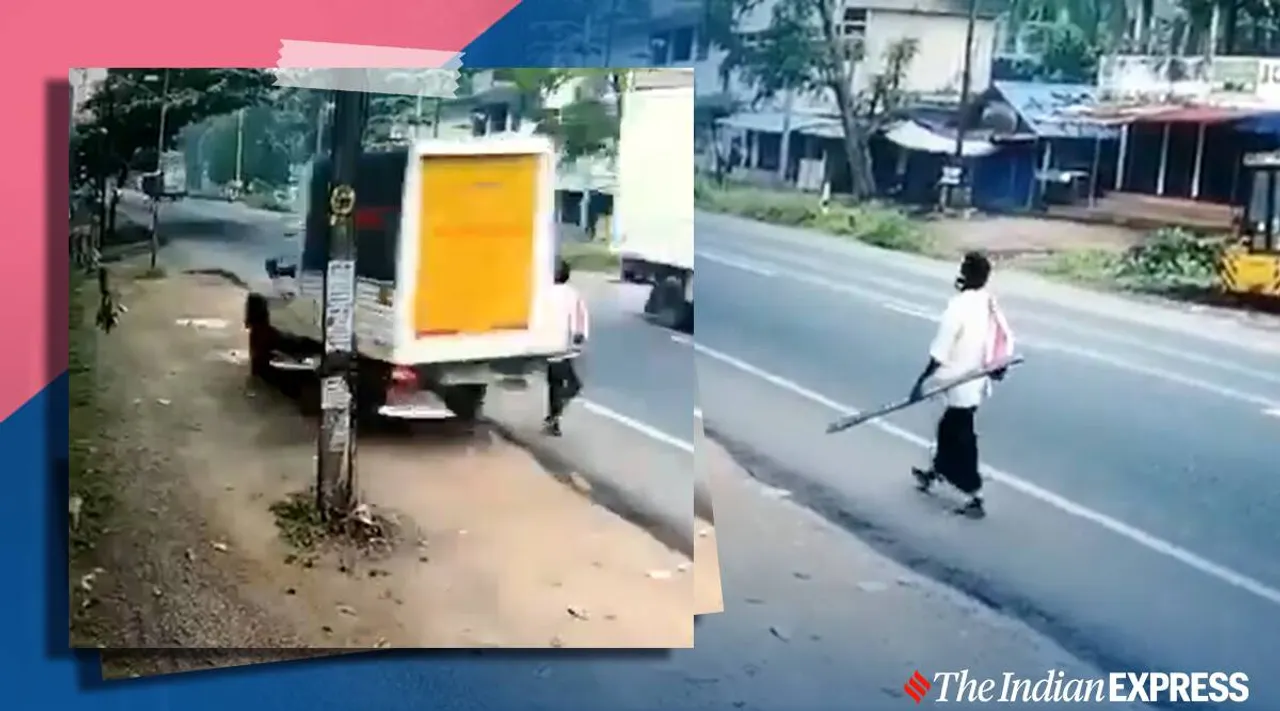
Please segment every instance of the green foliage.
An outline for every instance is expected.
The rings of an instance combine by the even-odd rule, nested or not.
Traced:
[[[557,120],[547,122],[545,130],[557,138],[565,160],[571,161],[580,157],[601,154],[611,150],[618,138],[619,125],[612,108],[603,100],[592,98],[581,98],[563,107]]]
[[[1123,287],[1137,290],[1159,292],[1190,289],[1207,289],[1215,283],[1217,264],[1223,240],[1203,237],[1182,228],[1166,227],[1156,231],[1145,241],[1128,252],[1118,264],[1116,272],[1117,281]]]
[[[188,125],[259,102],[266,96],[275,80],[267,71],[255,69],[112,69],[83,108],[94,117],[91,122],[77,126],[79,155],[75,162],[91,175],[98,177],[123,173],[126,169],[154,170],[157,164],[157,149],[171,149],[179,132]],[[161,136],[162,107],[164,132]]]
[[[100,450],[103,446],[102,424],[107,418],[99,402],[100,374],[97,370],[96,344],[99,336],[87,306],[97,285],[77,270],[72,269],[70,281],[69,359],[68,365],[69,425],[69,490],[72,513],[70,540],[73,563],[79,554],[92,550],[103,530],[114,500],[112,493],[115,487]]]
[[[730,214],[772,224],[811,229],[888,249],[917,253],[930,253],[935,245],[928,232],[901,212],[891,207],[873,203],[848,205],[833,201],[824,212],[817,196],[797,192],[768,190],[754,187],[717,185],[700,179],[695,185],[695,202],[701,209]]]
[[[1040,273],[1066,281],[1093,286],[1104,286],[1114,285],[1123,255],[1113,250],[1090,248],[1088,249],[1075,249],[1052,253],[1041,262],[1033,262],[1030,266]]]
[[[753,87],[756,101],[771,99],[780,94],[829,93],[841,113],[844,136],[845,157],[850,167],[851,193],[855,199],[866,199],[877,192],[867,142],[879,122],[907,102],[904,80],[919,48],[916,38],[903,38],[891,43],[880,58],[884,69],[870,78],[868,89],[857,95],[852,89],[857,72],[867,71],[864,40],[840,33],[842,5],[828,0],[780,0],[771,7],[771,22],[759,31],[745,35],[736,29],[747,14],[758,9],[759,0],[709,0],[708,33],[726,55],[720,69],[724,82],[733,74]]]
[[[1041,71],[1042,77],[1051,81],[1085,83],[1093,81],[1096,71],[1100,48],[1092,43],[1080,27],[1069,23],[1058,23],[1047,29],[1045,49],[1041,59]]]
[[[1215,284],[1215,268],[1222,244],[1220,239],[1200,236],[1179,227],[1165,227],[1153,232],[1140,244],[1124,252],[1100,249],[1079,249],[1054,253],[1043,263],[1036,266],[1036,270],[1047,275],[1083,284],[1156,294],[1175,295],[1208,290]]]

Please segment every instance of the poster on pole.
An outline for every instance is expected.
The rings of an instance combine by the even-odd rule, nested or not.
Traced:
[[[326,353],[351,351],[354,332],[355,288],[355,262],[351,260],[333,260],[328,263],[325,285],[325,310],[324,337]]]
[[[331,376],[322,379],[322,400],[321,405],[323,410],[345,410],[350,406],[351,394],[346,378],[341,376]]]

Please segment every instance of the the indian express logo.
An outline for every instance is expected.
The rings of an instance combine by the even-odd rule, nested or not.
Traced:
[[[1069,678],[1062,670],[1050,670],[1043,678],[1021,677],[1007,671],[998,678],[974,678],[968,670],[934,673],[929,691],[935,703],[957,702],[1004,703],[1156,703],[1173,704],[1204,703],[1208,704],[1243,703],[1249,698],[1248,676],[1241,672],[1121,672],[1093,678]]]

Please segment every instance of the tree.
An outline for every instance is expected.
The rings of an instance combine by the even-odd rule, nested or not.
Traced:
[[[493,69],[493,77],[495,81],[508,83],[514,93],[513,100],[507,105],[513,114],[513,122],[518,129],[525,121],[539,124],[545,120],[545,100],[571,77],[568,70],[548,68]]]
[[[179,132],[189,124],[259,102],[275,80],[268,72],[256,69],[111,69],[98,85],[94,94],[84,103],[84,110],[94,118],[76,129],[81,133],[79,164],[96,186],[95,193],[105,199],[107,179],[114,177],[122,184],[129,170],[155,170],[159,164],[159,152],[171,148]],[[115,228],[115,201],[103,200],[100,209],[101,222],[109,231]]]
[[[167,69],[113,70],[109,71],[98,92],[86,102],[85,108],[95,116],[95,124],[108,130],[114,152],[121,160],[138,169],[155,169],[158,165],[157,148],[169,149],[182,128],[210,116],[227,113],[261,101],[275,80],[268,72],[255,69]],[[162,96],[166,72],[168,76],[168,96]],[[164,115],[164,136],[160,135],[162,106]]]
[[[1088,83],[1094,81],[1098,57],[1098,47],[1089,42],[1084,31],[1074,24],[1060,23],[1049,27],[1046,36],[1045,47],[1041,58],[1039,75],[1049,81],[1062,82]]]
[[[711,152],[713,177],[717,183],[723,184],[731,156],[729,150],[721,136],[720,127],[721,120],[735,114],[739,109],[738,102],[728,92],[722,92],[699,99],[695,104],[694,128],[703,139]]]
[[[568,104],[560,111],[559,116],[548,120],[542,129],[556,140],[563,160],[567,163],[583,157],[605,154],[614,150],[619,132],[619,126],[614,108],[604,100],[596,97],[581,97]]]
[[[882,113],[901,104],[903,77],[917,50],[914,39],[895,42],[884,55],[885,71],[870,80],[868,92],[855,92],[855,74],[866,59],[864,45],[860,37],[843,35],[838,14],[843,6],[838,0],[780,0],[773,8],[770,26],[745,38],[734,29],[741,17],[755,7],[755,0],[712,0],[710,34],[726,54],[721,70],[726,84],[730,75],[736,74],[754,89],[756,101],[773,98],[783,92],[829,93],[834,100],[844,133],[843,147],[850,169],[851,194],[856,200],[871,197],[876,191],[867,141]]]

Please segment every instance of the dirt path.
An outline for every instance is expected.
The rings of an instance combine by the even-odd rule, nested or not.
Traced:
[[[1095,250],[1122,251],[1140,243],[1145,236],[1145,232],[1121,226],[1082,223],[1059,219],[1042,218],[1030,216],[975,215],[969,218],[945,218],[929,221],[927,227],[937,238],[948,254],[960,254],[969,250],[981,250],[1000,256],[1014,256],[1022,254],[1039,254],[1068,250]]]
[[[129,309],[119,330],[98,340],[105,458],[119,473],[118,509],[94,556],[100,572],[73,570],[75,616],[99,646],[114,647],[593,647],[688,647],[693,643],[693,586],[690,561],[547,475],[526,453],[487,432],[429,431],[368,434],[359,456],[361,499],[397,523],[399,544],[376,557],[325,547],[302,555],[282,539],[270,505],[306,488],[313,478],[314,426],[295,403],[246,378],[242,329],[238,327],[244,292],[217,277],[186,275],[154,280],[119,280],[120,299]],[[213,667],[234,663],[223,654],[212,653]],[[169,660],[180,667],[208,666],[197,660]]]

